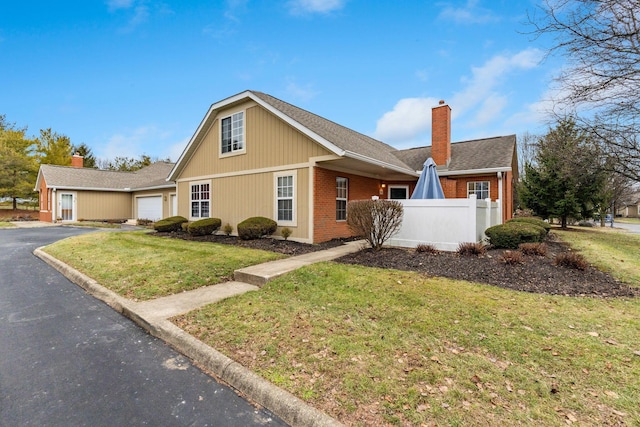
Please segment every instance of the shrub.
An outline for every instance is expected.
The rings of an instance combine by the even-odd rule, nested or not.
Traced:
[[[402,222],[403,214],[403,206],[400,202],[393,200],[362,200],[349,202],[347,208],[348,214],[347,219],[347,223],[354,235],[361,237],[367,241],[374,250],[379,250],[386,241],[399,230]]]
[[[578,222],[578,226],[583,227],[595,227],[595,223],[594,223],[591,221],[586,220],[582,220]]]
[[[458,245],[457,252],[459,255],[470,256],[479,256],[485,254],[486,248],[482,243],[470,242],[463,242]]]
[[[554,260],[554,265],[559,266],[581,270],[585,270],[589,265],[583,256],[574,252],[562,252],[557,254]]]
[[[209,235],[213,233],[220,228],[221,222],[220,218],[204,218],[191,223],[189,223],[187,231],[191,235],[196,236],[200,236]]]
[[[523,254],[521,251],[514,251],[506,250],[501,256],[499,260],[503,263],[509,265],[511,265],[522,264],[524,259]]]
[[[223,227],[223,231],[226,236],[229,236],[233,231],[233,227],[228,223]]]
[[[533,217],[516,217],[518,218],[513,218],[507,221],[507,223],[511,222],[515,222],[531,224],[538,226],[542,228],[548,233],[552,226],[548,223],[539,218]]]
[[[281,236],[284,238],[285,242],[292,233],[292,231],[290,228],[286,227],[281,229]]]
[[[154,229],[160,232],[164,232],[181,231],[181,224],[188,222],[188,220],[181,216],[175,216],[171,217],[168,217],[159,221],[154,224]]]
[[[153,223],[153,221],[149,219],[138,218],[140,219],[137,219],[136,224],[139,226],[147,226]],[[80,221],[82,221],[81,219]]]
[[[184,232],[188,232],[189,222],[185,222],[181,224],[181,230]]]
[[[258,239],[264,236],[273,234],[277,228],[277,223],[271,219],[263,217],[252,217],[243,221],[237,225],[237,229],[239,237],[244,240]]]
[[[488,228],[485,232],[491,245],[497,248],[516,249],[522,243],[534,243],[543,241],[546,237],[547,231],[543,228],[536,225],[524,222],[518,222],[513,221],[498,225]]]
[[[420,244],[414,249],[419,253],[434,254],[438,254],[439,252],[434,245],[430,244]]]
[[[544,243],[521,243],[518,247],[521,252],[526,255],[532,255],[545,256],[547,253],[547,245]]]

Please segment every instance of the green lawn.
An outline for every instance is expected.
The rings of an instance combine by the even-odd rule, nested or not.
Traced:
[[[86,234],[63,240],[46,247],[46,252],[90,276],[101,284],[125,297],[135,300],[145,300],[176,293],[222,282],[230,279],[236,269],[277,259],[283,256],[270,252],[253,250],[224,245],[184,241],[179,239],[159,238],[143,232],[107,232]]]
[[[429,277],[420,274],[322,262],[296,271],[267,284],[261,290],[222,301],[173,320],[185,330],[276,384],[349,425],[457,425],[474,426],[499,425],[640,425],[640,299],[573,298],[516,292],[487,285]],[[276,256],[256,251],[192,242],[156,238],[142,233],[105,232],[73,237],[50,247],[46,250],[130,298],[145,298],[156,294],[159,286],[167,293],[179,292],[188,280],[190,288],[217,281],[238,267]],[[634,252],[639,242],[615,231],[591,230],[583,232],[559,232],[589,259],[626,278],[640,270],[640,257]],[[619,264],[629,265],[629,271],[619,269]],[[623,264],[615,256],[624,256]]]
[[[260,292],[246,294],[179,317],[174,321],[192,334],[276,384],[349,425],[514,425],[640,425],[640,301],[636,299],[608,299],[559,297],[516,292],[485,285],[427,277],[420,274],[327,263],[305,267],[266,285]],[[603,234],[578,233],[572,241],[585,243],[597,236],[611,246],[619,245],[617,233]],[[640,258],[632,256],[626,261],[640,271]]]

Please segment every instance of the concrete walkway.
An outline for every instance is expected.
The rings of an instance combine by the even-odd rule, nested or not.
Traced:
[[[268,409],[292,426],[337,426],[342,425],[334,419],[310,406],[291,394],[270,383],[187,333],[171,322],[170,318],[248,291],[258,291],[260,287],[277,277],[304,266],[319,262],[331,260],[361,250],[365,245],[364,241],[355,241],[333,248],[235,270],[234,277],[235,281],[226,282],[148,301],[136,302],[124,298],[99,284],[94,280],[47,254],[39,248],[34,251],[36,255],[65,275],[68,279],[82,287],[89,293],[131,319],[151,334],[158,337],[252,400]]]

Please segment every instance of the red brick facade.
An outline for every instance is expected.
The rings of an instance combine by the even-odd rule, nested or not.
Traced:
[[[451,120],[451,108],[442,101],[440,101],[440,106],[432,108],[432,157],[437,166],[446,166],[451,158],[451,128],[450,124]]]
[[[40,183],[39,194],[39,201],[40,205],[39,220],[45,222],[51,222],[53,221],[51,209],[53,204],[55,201],[51,200],[53,196],[52,190],[47,188],[45,180],[43,176]]]

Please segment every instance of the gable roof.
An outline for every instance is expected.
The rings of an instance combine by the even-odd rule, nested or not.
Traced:
[[[513,155],[516,148],[516,135],[510,135],[451,143],[451,159],[448,167],[438,167],[438,174],[442,176],[459,174],[482,170],[499,171],[512,170]],[[393,154],[416,171],[422,170],[424,162],[431,156],[431,146],[421,147],[397,151]]]
[[[396,149],[386,144],[310,112],[278,99],[270,95],[256,91],[246,91],[212,105],[169,175],[168,180],[175,180],[176,176],[183,168],[187,161],[195,151],[200,140],[200,132],[210,127],[213,122],[218,111],[239,102],[250,99],[280,118],[330,151],[338,156],[350,158],[380,166],[411,175],[416,176],[415,172],[399,159],[391,154]]]
[[[48,165],[41,165],[38,175],[35,189],[38,189],[42,178],[44,178],[49,188],[87,190],[114,191],[128,192],[149,189],[175,187],[174,183],[166,182],[166,177],[174,164],[160,161],[152,164],[134,172],[127,172],[103,170],[88,168],[77,168],[68,166]]]

